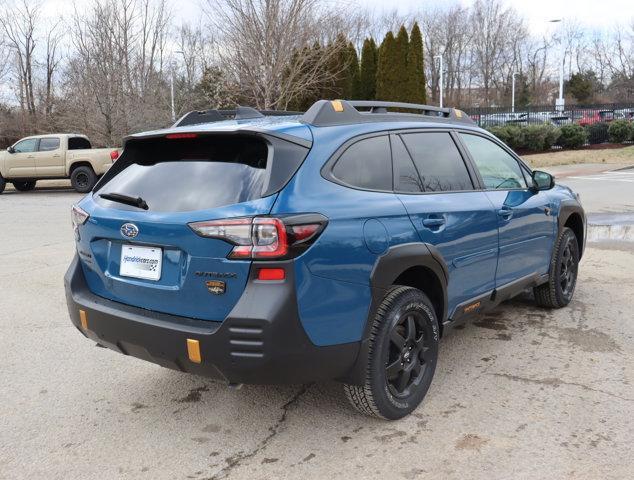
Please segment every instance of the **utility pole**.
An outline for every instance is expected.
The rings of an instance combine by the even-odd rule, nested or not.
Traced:
[[[517,72],[513,72],[512,75],[512,113],[515,113],[515,78],[518,74]]]
[[[439,104],[440,108],[443,108],[443,60],[442,55],[439,55],[434,57],[434,59],[439,59],[439,74],[440,72],[439,79]]]
[[[559,96],[556,102],[555,107],[556,111],[563,112],[565,107],[565,101],[563,95],[563,82],[564,70],[565,52],[563,44],[563,33],[562,31],[563,19],[559,18],[548,21],[551,23],[560,23],[559,29],[560,33],[558,41],[560,49],[559,70]]]

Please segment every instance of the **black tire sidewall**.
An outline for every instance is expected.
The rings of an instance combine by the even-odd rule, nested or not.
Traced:
[[[388,310],[382,317],[382,323],[374,340],[372,354],[370,361],[370,384],[376,406],[382,416],[388,419],[399,419],[411,413],[423,400],[431,384],[437,363],[439,332],[438,324],[433,306],[424,293],[419,290],[409,288],[398,295]],[[385,367],[389,346],[389,335],[393,325],[398,321],[402,314],[414,310],[421,313],[433,337],[428,363],[421,382],[409,396],[404,398],[397,398],[390,391],[387,384]]]
[[[4,190],[6,186],[6,180],[2,177],[0,175],[0,194],[3,193]]]
[[[555,294],[557,303],[562,306],[569,304],[573,297],[576,286],[578,273],[579,259],[579,250],[576,237],[573,231],[566,227],[562,232],[562,237],[559,243],[559,246],[556,257],[556,262],[553,268],[553,274],[551,280],[553,283],[552,287]],[[571,245],[571,250],[573,257],[576,270],[575,269],[574,285],[569,298],[566,298],[562,290],[559,280],[561,269],[561,259],[565,246],[569,241]]]
[[[24,192],[30,191],[34,189],[37,181],[33,180],[29,180],[31,181],[18,181],[12,182],[15,189],[19,191]]]
[[[86,166],[82,166],[77,168],[72,172],[71,177],[71,182],[72,186],[77,192],[82,193],[87,193],[91,191],[94,186],[96,182],[97,178],[92,168]],[[86,187],[82,187],[77,184],[77,177],[81,174],[86,174],[88,177],[88,183]]]

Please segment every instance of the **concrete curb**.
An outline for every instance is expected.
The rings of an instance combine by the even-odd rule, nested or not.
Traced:
[[[587,241],[593,243],[607,241],[634,242],[634,213],[619,213],[615,214],[588,214],[588,222]]]

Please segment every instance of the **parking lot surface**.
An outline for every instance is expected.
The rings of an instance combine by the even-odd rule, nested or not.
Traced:
[[[568,308],[552,312],[535,307],[528,295],[502,305],[493,312],[447,333],[441,344],[438,368],[427,398],[412,416],[394,423],[362,417],[349,408],[337,383],[296,386],[245,386],[237,391],[212,380],[175,372],[95,346],[71,326],[66,309],[62,277],[74,253],[69,207],[82,197],[66,188],[39,189],[29,193],[17,193],[9,189],[0,197],[0,333],[0,479],[107,479],[111,478],[184,479],[248,478],[253,479],[395,478],[472,479],[625,479],[633,477],[634,411],[634,250],[631,243],[590,245],[583,260],[575,299]]]

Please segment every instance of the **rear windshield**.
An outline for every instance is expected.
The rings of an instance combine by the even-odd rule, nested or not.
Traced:
[[[295,169],[290,173],[284,168],[284,158],[280,158],[281,168],[272,176],[273,158],[271,147],[263,138],[252,136],[228,136],[224,135],[187,139],[156,139],[126,146],[123,158],[116,162],[113,171],[120,170],[94,193],[99,202],[120,209],[136,209],[129,206],[100,198],[99,195],[114,193],[142,199],[147,203],[149,211],[176,212],[202,210],[254,200],[272,193],[271,187],[281,188],[292,175],[305,155],[294,155]],[[284,156],[284,149],[280,149],[279,156]],[[287,178],[280,178],[280,169]]]

